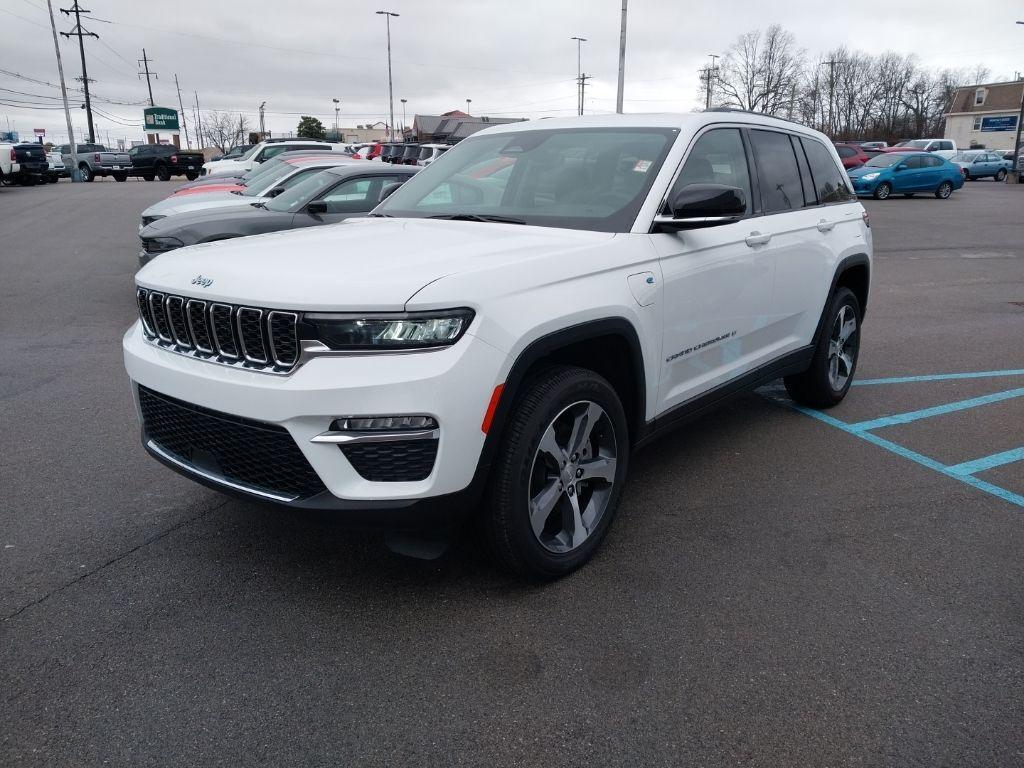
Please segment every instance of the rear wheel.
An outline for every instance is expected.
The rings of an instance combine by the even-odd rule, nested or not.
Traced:
[[[814,353],[810,367],[802,373],[785,377],[784,382],[787,392],[796,402],[818,408],[832,407],[842,401],[851,385],[856,369],[859,352],[861,310],[855,294],[847,288],[839,288],[833,296],[826,314],[826,322]]]
[[[597,550],[611,523],[618,506],[628,464],[629,440],[625,414],[616,392],[605,379],[590,370],[559,365],[543,372],[524,385],[526,391],[515,401],[492,471],[487,494],[487,506],[480,523],[497,560],[507,569],[531,578],[551,580],[581,567]]]
[[[1006,169],[999,169],[995,176],[995,181],[999,182],[1003,182],[1007,175]]]
[[[936,198],[941,199],[947,199],[951,194],[953,190],[953,186],[951,182],[947,181],[943,181],[936,190],[935,193]]]
[[[87,164],[83,163],[79,167],[80,177],[82,181],[87,182],[91,182],[94,180],[95,176],[93,172]]]
[[[162,181],[168,181],[171,179],[171,175],[169,169],[166,165],[161,164],[157,166],[156,170],[156,174],[158,178]]]
[[[186,175],[187,180],[192,181],[196,180],[199,176],[199,172],[188,172],[184,175]]]
[[[875,189],[873,193],[874,198],[880,200],[885,200],[892,194],[892,185],[888,182],[881,182]]]

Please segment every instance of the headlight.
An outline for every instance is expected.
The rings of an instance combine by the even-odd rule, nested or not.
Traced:
[[[872,172],[874,173],[869,173],[862,176],[860,178],[865,181],[870,181],[875,179],[880,176],[880,172]]]
[[[184,246],[183,242],[177,238],[171,237],[156,237],[152,238],[143,238],[143,245],[147,253],[160,253],[175,249]]]
[[[452,345],[459,340],[470,324],[474,316],[472,309],[459,309],[425,312],[370,315],[338,315],[313,313],[304,315],[299,328],[300,338],[319,341],[332,350],[396,350],[430,348]]]

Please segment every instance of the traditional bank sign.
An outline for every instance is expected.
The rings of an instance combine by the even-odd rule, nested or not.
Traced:
[[[1017,115],[1004,116],[982,117],[981,132],[990,132],[1015,131],[1017,127]]]
[[[158,107],[150,107],[144,109],[144,130],[147,132],[179,132],[180,128],[179,123],[178,111],[170,108]]]

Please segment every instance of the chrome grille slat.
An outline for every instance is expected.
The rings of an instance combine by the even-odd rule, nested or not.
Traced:
[[[160,340],[170,343],[174,342],[171,336],[170,323],[167,316],[165,303],[166,301],[166,296],[163,292],[150,291],[149,296],[149,302],[154,321],[154,328]]]
[[[236,312],[236,325],[243,355],[247,361],[264,365],[269,363],[270,359],[263,339],[262,322],[263,310],[249,307],[239,307]]]
[[[275,374],[287,374],[299,363],[300,351],[297,329],[300,313],[286,310],[274,310],[208,301],[139,287],[135,294],[143,334],[148,342],[169,351],[228,366]]]
[[[185,301],[183,297],[174,295],[169,295],[166,301],[167,313],[175,343],[182,348],[190,349],[194,346],[189,332],[187,319],[184,311]]]
[[[207,302],[190,298],[186,303],[185,310],[191,334],[196,350],[205,354],[215,354],[206,312]]]

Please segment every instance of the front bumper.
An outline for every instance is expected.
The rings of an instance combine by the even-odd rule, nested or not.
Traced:
[[[451,348],[419,353],[329,356],[309,358],[289,375],[281,376],[233,368],[177,354],[146,342],[137,323],[124,335],[124,360],[139,405],[138,384],[152,391],[219,413],[285,429],[326,490],[318,495],[283,502],[236,486],[199,466],[185,466],[164,454],[143,435],[148,451],[168,466],[198,482],[259,501],[272,501],[295,507],[338,510],[354,524],[401,528],[437,525],[437,514],[456,513],[455,499],[470,495],[485,437],[480,426],[505,359],[502,352],[469,334]],[[436,459],[428,476],[423,480],[383,482],[364,479],[336,444],[311,442],[339,417],[422,414],[435,418],[439,426]]]

